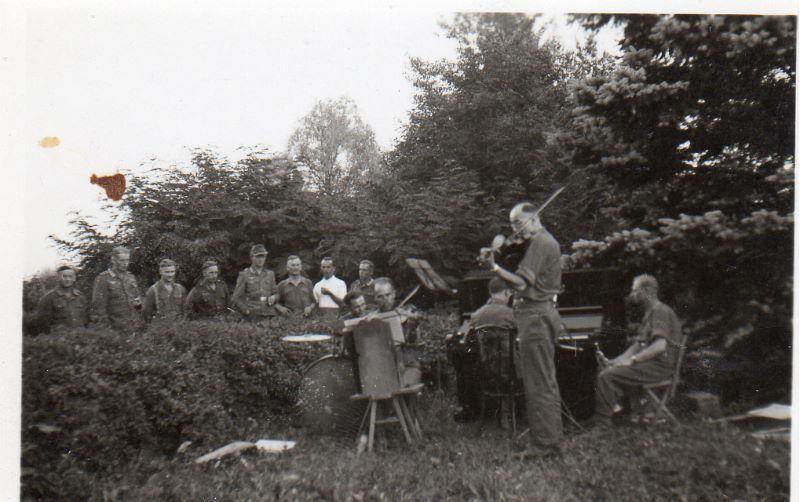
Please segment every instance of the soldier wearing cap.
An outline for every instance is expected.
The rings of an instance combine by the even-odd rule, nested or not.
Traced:
[[[184,311],[188,316],[195,318],[214,318],[221,319],[226,312],[229,301],[229,291],[225,282],[219,279],[219,267],[217,262],[213,260],[206,260],[202,266],[202,271],[203,277],[189,293],[185,300]]]
[[[62,266],[57,269],[58,286],[46,293],[39,301],[34,317],[34,322],[45,332],[60,326],[69,327],[82,327],[86,325],[88,319],[87,310],[87,298],[74,286],[76,279],[76,272],[71,266]]]
[[[267,321],[278,313],[274,306],[278,296],[274,272],[265,267],[267,252],[262,244],[253,245],[250,251],[251,266],[240,272],[230,302],[248,319],[254,321]]]
[[[176,264],[172,259],[166,258],[159,262],[160,279],[146,291],[143,307],[143,318],[146,323],[154,318],[164,320],[175,320],[181,318],[183,314],[183,305],[186,295],[185,287],[175,282]]]
[[[130,260],[130,249],[121,246],[113,248],[111,259],[111,267],[97,276],[94,282],[91,301],[90,320],[94,325],[107,326],[119,331],[126,332],[132,331],[140,327],[141,321],[139,310],[142,306],[141,296],[135,276],[127,271]]]

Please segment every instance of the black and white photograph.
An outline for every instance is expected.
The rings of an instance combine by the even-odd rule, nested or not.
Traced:
[[[111,2],[7,2],[0,10],[0,73],[5,73],[0,111],[11,125],[3,165],[5,237],[13,250],[4,261],[2,378],[4,383],[3,498],[10,500],[337,500],[789,500],[791,496],[794,240],[797,4],[680,3],[543,5],[535,2],[309,2]]]

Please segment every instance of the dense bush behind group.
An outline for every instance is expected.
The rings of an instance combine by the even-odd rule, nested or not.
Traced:
[[[244,431],[258,430],[262,434],[284,429],[291,421],[303,370],[308,364],[332,351],[332,345],[324,343],[289,343],[280,340],[286,334],[331,333],[330,325],[311,319],[281,318],[267,329],[244,323],[195,321],[153,325],[145,332],[131,336],[95,329],[72,329],[23,339],[23,464],[28,470],[28,487],[45,487],[66,477],[101,475],[119,471],[142,451],[158,455],[172,455],[185,440],[212,448],[243,437]],[[440,356],[448,320],[443,316],[434,316],[424,323],[427,368]]]

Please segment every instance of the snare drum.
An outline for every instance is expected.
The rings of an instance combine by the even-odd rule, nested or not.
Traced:
[[[352,401],[349,397],[360,392],[353,359],[335,355],[328,355],[312,363],[305,369],[298,391],[301,426],[308,427],[311,431],[324,434],[356,435],[359,429],[360,422],[366,410],[366,401]]]

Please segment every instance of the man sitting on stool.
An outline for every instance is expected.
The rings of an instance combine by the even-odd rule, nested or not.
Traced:
[[[596,424],[603,426],[610,425],[612,416],[623,408],[617,402],[623,395],[625,387],[633,387],[648,383],[654,383],[670,378],[674,370],[682,331],[680,322],[673,310],[658,299],[658,284],[655,278],[647,274],[641,274],[634,279],[629,299],[633,302],[644,306],[644,315],[638,327],[636,340],[623,354],[609,361],[609,366],[598,374],[596,388]]]
[[[480,414],[480,405],[482,381],[481,361],[477,341],[471,333],[478,329],[485,327],[494,327],[511,330],[515,330],[513,311],[508,305],[513,292],[505,282],[498,277],[493,277],[489,282],[488,287],[491,296],[484,305],[470,315],[470,319],[464,323],[459,330],[458,336],[448,335],[446,339],[448,357],[456,372],[457,395],[461,410],[454,414],[455,421],[467,421],[477,418]]]

